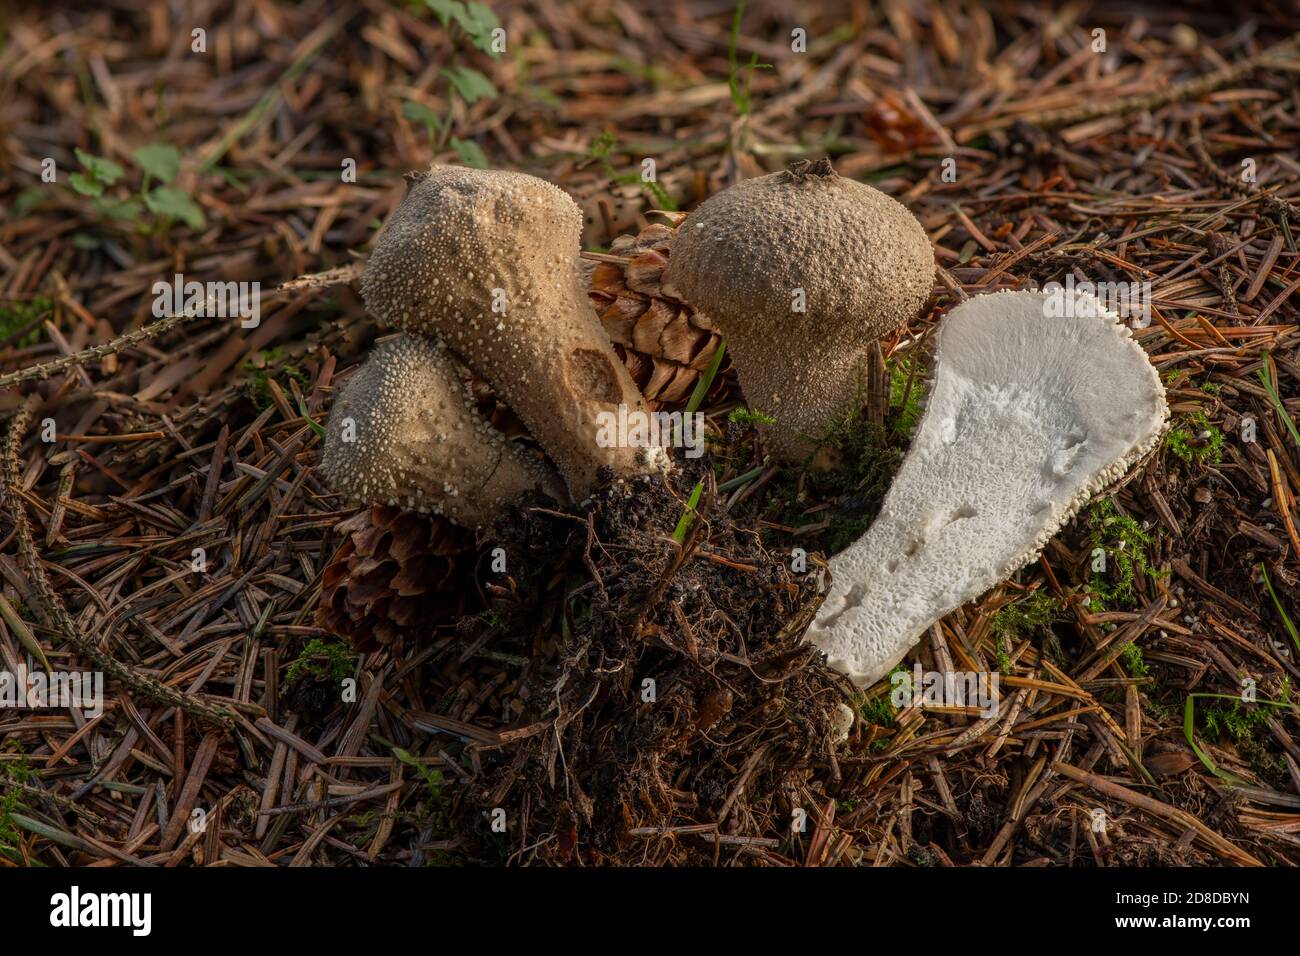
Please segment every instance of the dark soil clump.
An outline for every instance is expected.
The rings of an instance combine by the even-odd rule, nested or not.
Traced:
[[[532,674],[521,696],[530,704],[505,743],[467,746],[474,774],[459,794],[457,832],[472,842],[470,856],[556,864],[705,863],[787,844],[797,817],[814,821],[838,779],[831,725],[837,703],[851,700],[852,687],[818,661],[818,652],[799,639],[820,598],[814,564],[797,574],[788,555],[766,550],[757,532],[730,519],[710,487],[712,473],[705,468],[695,519],[673,540],[697,479],[688,464],[670,476],[648,476],[609,483],[571,514],[528,505],[514,510],[497,526],[521,575],[517,587],[495,603],[507,629],[562,613],[567,641]],[[575,551],[575,566],[587,568],[586,580],[560,590],[544,579],[555,570],[558,542]]]

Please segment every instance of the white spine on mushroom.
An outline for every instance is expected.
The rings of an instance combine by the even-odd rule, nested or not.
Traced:
[[[951,310],[937,336],[935,380],[923,419],[875,523],[862,538],[829,561],[832,586],[806,637],[827,654],[828,663],[865,687],[887,674],[936,620],[974,598],[1036,558],[1045,544],[1092,496],[1117,479],[1158,441],[1169,413],[1157,371],[1127,329],[1090,296],[1065,292],[1064,309],[1048,309],[1049,293],[1007,292],[977,296]]]

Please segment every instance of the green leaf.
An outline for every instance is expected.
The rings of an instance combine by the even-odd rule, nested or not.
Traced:
[[[457,153],[462,163],[467,166],[482,169],[490,168],[487,158],[478,145],[473,140],[461,140],[452,136],[451,144]]]
[[[479,100],[485,98],[491,99],[497,96],[498,92],[486,75],[472,68],[455,67],[451,69],[445,69],[440,72],[446,76],[462,99],[468,104],[472,104]]]
[[[84,196],[102,196],[104,186],[93,178],[82,173],[73,173],[69,178],[70,183],[75,191]]]
[[[458,0],[425,0],[425,4],[431,9],[438,18],[445,29],[452,18],[459,20],[464,14],[464,5]]]
[[[297,401],[297,406],[300,414],[307,423],[317,435],[318,437],[325,438],[325,429],[315,420],[311,416],[307,407],[305,397],[299,395]]]
[[[108,217],[135,221],[139,219],[143,212],[143,206],[139,201],[133,198],[123,199],[118,199],[111,197],[102,197],[96,199],[95,205],[101,214]]]
[[[85,170],[90,173],[91,178],[104,185],[112,185],[125,174],[122,167],[113,161],[84,152],[84,151],[77,147],[74,151],[79,161]]]
[[[45,193],[39,189],[25,189],[17,196],[13,204],[13,212],[19,217],[23,216],[40,206],[46,198]]]
[[[463,5],[457,4],[459,10],[453,9],[452,14],[477,47],[485,52],[495,54],[491,48],[493,30],[500,27],[500,21],[494,12],[482,3],[472,2]]]
[[[425,105],[412,100],[407,100],[403,105],[402,112],[403,118],[424,124],[432,129],[441,129],[442,123],[441,118]]]
[[[145,202],[150,211],[158,215],[170,216],[181,220],[195,230],[201,229],[205,224],[205,218],[202,210],[186,192],[172,187],[159,187],[146,194]]]
[[[1300,446],[1300,433],[1282,401],[1278,393],[1270,371],[1267,354],[1262,352],[1263,366],[1257,371],[1257,375],[1277,413],[1288,429],[1295,443]]]
[[[1264,562],[1260,562],[1259,567],[1264,583],[1278,613],[1281,617],[1290,636],[1298,651],[1300,651],[1300,633],[1286,612],[1278,596],[1274,590],[1267,574]]]
[[[135,160],[148,175],[166,184],[172,181],[178,173],[182,156],[175,147],[165,143],[156,143],[136,149],[133,153]]]

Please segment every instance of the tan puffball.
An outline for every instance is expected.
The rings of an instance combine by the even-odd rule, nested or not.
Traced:
[[[501,434],[482,419],[450,361],[433,342],[413,336],[401,336],[378,346],[337,397],[327,426],[322,465],[327,480],[334,489],[363,504],[396,506],[411,510],[445,515],[461,525],[475,529],[489,525],[504,506],[537,485],[556,497],[564,495],[557,478],[541,465],[519,454]]]
[[[605,464],[619,474],[644,470],[645,449],[601,446],[603,413],[616,414],[621,403],[632,413],[646,411],[641,395],[614,351],[586,295],[579,267],[581,211],[567,194],[548,182],[519,173],[437,165],[415,181],[374,248],[361,285],[368,309],[387,325],[439,338],[497,391],[556,463],[575,497],[583,497],[595,485],[597,469]],[[662,463],[663,452],[655,448],[649,457]]]
[[[837,175],[827,159],[736,184],[708,199],[679,227],[670,256],[669,280],[687,301],[710,317],[723,335],[749,405],[776,419],[765,432],[768,448],[778,459],[801,460],[813,447],[805,436],[817,437],[827,423],[848,411],[858,393],[866,348],[917,315],[933,287],[934,261],[930,240],[916,218],[896,200],[860,182]]]

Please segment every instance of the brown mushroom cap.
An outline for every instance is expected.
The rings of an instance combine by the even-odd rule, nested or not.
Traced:
[[[669,267],[671,281],[687,301],[711,317],[723,333],[749,403],[777,419],[769,435],[769,447],[780,457],[795,457],[809,449],[800,435],[813,434],[852,403],[861,356],[875,342],[916,315],[931,293],[934,274],[933,250],[923,227],[903,205],[876,189],[836,174],[827,159],[739,183],[711,197],[690,215],[675,236]],[[794,310],[796,291],[802,289],[805,311]]]
[[[505,505],[537,485],[557,497],[564,495],[557,478],[547,468],[517,452],[506,438],[483,420],[451,362],[434,343],[414,336],[401,336],[378,346],[336,399],[326,431],[322,467],[329,485],[356,501],[445,515],[465,527],[487,527]]]
[[[383,323],[439,339],[488,382],[516,412],[559,467],[575,497],[586,494],[595,483],[597,469],[604,464],[623,474],[642,469],[646,456],[642,449],[598,446],[598,415],[627,404],[629,411],[646,411],[642,397],[611,345],[586,296],[579,267],[581,211],[566,193],[546,181],[519,173],[437,165],[415,181],[375,247],[361,285],[367,306]]]

